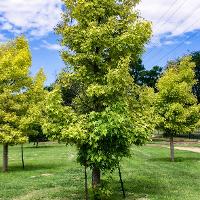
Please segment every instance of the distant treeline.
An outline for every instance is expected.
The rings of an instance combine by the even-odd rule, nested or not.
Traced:
[[[175,137],[179,138],[194,139],[199,139],[200,141],[200,129],[197,129],[194,133],[186,134],[176,134]],[[155,132],[155,138],[160,138],[164,137],[163,132],[158,130]]]
[[[182,138],[193,139],[200,139],[200,132],[196,133],[188,134],[179,134],[174,137]]]

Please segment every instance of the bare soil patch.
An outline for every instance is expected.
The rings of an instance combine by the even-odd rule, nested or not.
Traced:
[[[198,147],[175,147],[175,149],[180,150],[189,151],[193,152],[200,153],[200,148]]]

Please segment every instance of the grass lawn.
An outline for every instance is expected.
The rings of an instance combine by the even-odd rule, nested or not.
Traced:
[[[24,151],[25,155],[25,163],[26,167],[23,172],[20,161],[20,146],[9,147],[9,173],[5,174],[0,172],[0,200],[73,200],[84,199],[84,170],[76,162],[76,148],[69,146],[67,147],[63,144],[49,144],[47,143],[36,149],[30,144],[25,145]],[[126,190],[127,200],[133,200],[135,199],[146,200],[150,199],[155,200],[200,200],[200,154],[186,151],[175,151],[176,162],[171,163],[168,158],[170,149],[151,146],[145,147],[132,147],[132,158],[123,160],[122,165],[122,173]],[[112,187],[115,191],[110,200],[116,200],[123,199],[121,194],[117,171],[113,173]],[[0,152],[2,155],[2,146],[0,146]]]

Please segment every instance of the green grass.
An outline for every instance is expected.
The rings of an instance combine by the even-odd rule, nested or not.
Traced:
[[[76,162],[76,149],[71,146],[66,147],[64,144],[44,144],[39,148],[33,148],[32,145],[27,144],[24,149],[25,151],[25,163],[26,167],[23,172],[20,161],[20,146],[14,146],[9,148],[9,173],[4,174],[0,172],[0,200],[73,200],[84,199],[84,170]],[[122,173],[127,196],[127,200],[132,200],[136,199],[145,200],[149,199],[156,200],[200,200],[200,154],[186,151],[175,151],[176,162],[172,163],[168,160],[169,153],[169,149],[157,147],[145,146],[147,147],[132,147],[132,158],[124,159],[122,163]],[[123,199],[121,194],[117,171],[113,173],[112,187],[115,192],[110,198],[112,200],[119,200]],[[0,152],[2,154],[1,147]]]

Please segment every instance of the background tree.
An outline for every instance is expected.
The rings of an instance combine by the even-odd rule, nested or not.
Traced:
[[[24,37],[18,37],[16,40],[0,45],[0,99],[0,143],[3,144],[3,170],[5,173],[8,169],[8,145],[21,144],[25,143],[27,140],[27,138],[19,127],[22,116],[26,113],[26,93],[27,89],[30,85],[31,81],[29,74],[29,70],[31,65],[31,57],[28,44]]]
[[[150,115],[142,115],[143,113],[140,96],[140,89],[134,84],[129,72],[129,65],[131,60],[137,60],[143,51],[145,43],[147,43],[151,35],[151,28],[150,23],[139,17],[138,13],[134,11],[134,7],[140,1],[125,0],[121,1],[111,0],[94,0],[88,1],[84,0],[78,1],[65,0],[64,3],[67,9],[63,17],[63,21],[58,25],[57,32],[62,38],[61,44],[69,49],[63,52],[62,56],[66,64],[71,67],[72,73],[66,73],[65,87],[70,87],[74,81],[79,85],[79,92],[72,100],[73,106],[71,112],[78,117],[70,121],[69,125],[62,130],[62,138],[77,144],[78,150],[78,160],[81,165],[86,165],[92,169],[92,184],[95,189],[100,183],[100,174],[101,170],[112,169],[118,166],[121,159],[125,156],[129,155],[129,149],[132,143],[139,145],[145,143],[148,139],[152,129],[148,122]]]
[[[142,59],[140,58],[135,61],[136,62],[131,61],[130,64],[130,73],[133,78],[134,78],[134,82],[139,85],[145,85],[152,88],[156,89],[156,83],[160,76],[161,76],[162,68],[158,66],[155,66],[150,70],[145,69],[144,64],[143,66]]]
[[[146,71],[141,58],[140,58],[135,61],[131,61],[130,64],[130,73],[133,78],[135,83],[139,85],[143,85],[144,83],[144,75],[143,75],[145,71]]]
[[[67,128],[72,121],[77,120],[77,115],[72,111],[71,107],[65,105],[64,101],[62,97],[62,93],[61,88],[57,85],[55,85],[55,86],[52,91],[51,91],[46,94],[43,108],[41,110],[43,114],[42,125],[42,129],[46,136],[51,139],[60,141],[62,139],[62,135],[61,134],[62,130]],[[71,137],[73,138],[75,133],[72,133]]]
[[[55,83],[51,83],[50,85],[46,86],[44,86],[44,89],[49,92],[50,92],[54,89]]]
[[[60,74],[56,82],[58,84],[59,84],[61,91],[63,101],[66,106],[70,106],[74,107],[73,103],[73,99],[79,94],[80,87],[77,81],[76,80],[70,81],[69,85],[66,81],[68,80],[68,76],[69,72],[65,70],[63,70]]]
[[[162,71],[162,68],[158,66],[154,66],[151,70],[146,70],[143,72],[142,77],[143,84],[148,85],[146,86],[151,87],[155,89],[156,91],[156,84],[161,75]]]
[[[196,96],[198,100],[198,103],[200,103],[200,51],[196,51],[198,52],[194,52],[190,54],[192,58],[192,60],[195,64],[196,65],[195,70],[195,78],[197,81],[195,85],[193,87],[193,92]]]
[[[200,118],[199,107],[197,104],[197,100],[195,96],[192,92],[192,89],[195,83],[195,71],[194,73],[195,64],[191,61],[191,57],[183,57],[179,63],[173,63],[173,65],[168,67],[161,78],[159,80],[157,86],[158,91],[157,98],[156,106],[157,112],[160,118],[159,127],[164,131],[164,135],[170,138],[170,143],[171,161],[174,161],[174,148],[173,137],[178,134],[187,133],[191,133],[195,129],[198,124]]]

